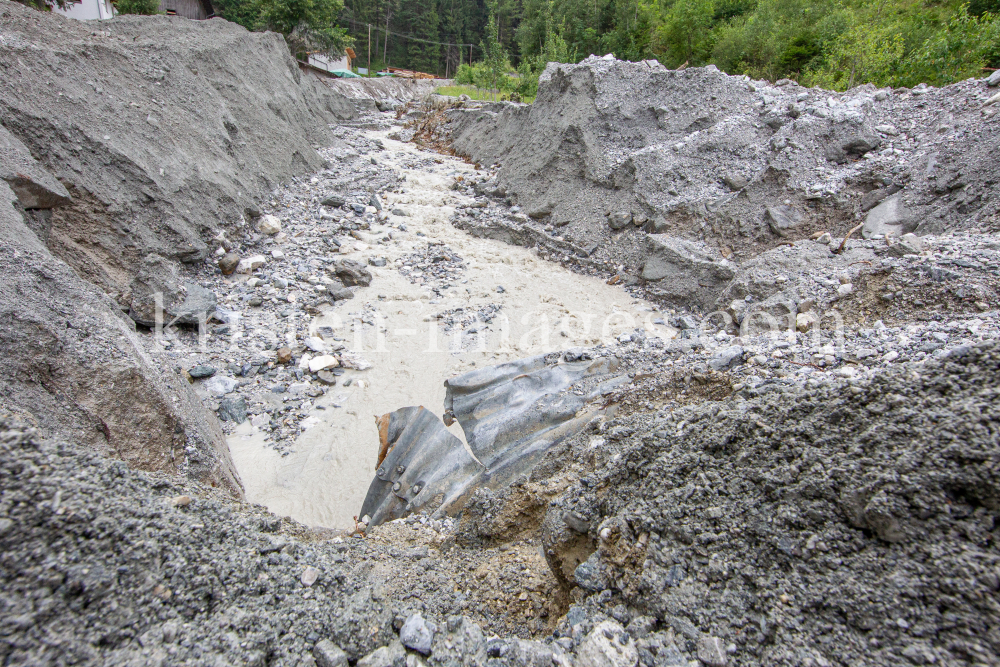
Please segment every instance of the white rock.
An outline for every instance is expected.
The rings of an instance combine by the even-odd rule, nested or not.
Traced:
[[[274,235],[279,233],[282,229],[281,221],[275,215],[264,215],[261,219],[259,225],[259,231],[264,234],[269,235]]]
[[[314,373],[323,370],[336,367],[340,365],[340,363],[336,357],[331,355],[320,355],[310,360],[309,365],[309,370]]]
[[[252,256],[241,259],[236,269],[236,272],[242,274],[249,274],[265,265],[267,260],[264,255],[254,255]]]
[[[251,420],[251,425],[256,428],[262,428],[268,425],[270,421],[269,415],[265,414],[260,414],[252,417]]]
[[[313,351],[313,352],[322,353],[326,351],[326,345],[322,338],[316,336],[306,337],[304,343],[305,347]]]
[[[275,249],[271,251],[271,256],[275,259],[283,259],[285,256],[284,252],[278,249]]]
[[[371,368],[372,364],[366,360],[357,353],[349,351],[346,351],[341,354],[341,364],[344,368],[358,370],[366,370]]]
[[[846,283],[839,286],[837,291],[839,296],[847,296],[853,292],[853,287],[852,283]]]
[[[796,314],[796,329],[802,333],[809,331],[818,321],[816,315],[810,312]]]
[[[301,576],[301,583],[305,586],[310,587],[317,581],[320,571],[316,568],[312,566],[307,566]]]
[[[887,353],[883,356],[883,361],[887,363],[891,362],[898,358],[900,354],[894,350]]]
[[[213,396],[223,396],[232,392],[238,384],[237,380],[233,378],[219,375],[215,375],[203,383],[203,387]]]
[[[627,635],[621,625],[614,621],[608,620],[597,624],[582,643],[577,651],[576,667],[634,667],[638,662],[638,653],[633,639]],[[622,640],[627,637],[627,641]]]

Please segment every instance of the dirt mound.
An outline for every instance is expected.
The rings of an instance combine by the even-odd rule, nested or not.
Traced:
[[[76,21],[4,0],[0,2],[0,70],[0,115],[3,124],[70,192],[73,203],[54,212],[48,222],[47,245],[79,274],[128,306],[130,281],[143,257],[151,252],[178,262],[198,262],[218,246],[217,235],[248,232],[245,213],[282,181],[323,165],[315,147],[328,141],[327,124],[336,120],[337,103],[313,77],[303,77],[278,33],[253,33],[221,19],[191,21],[170,17],[121,17],[98,24]]]
[[[825,230],[840,236],[858,223],[866,222],[865,235],[939,232],[966,229],[996,230],[1000,203],[989,188],[999,178],[995,162],[988,158],[1000,145],[1000,130],[983,105],[991,93],[984,82],[971,80],[943,88],[877,89],[868,84],[843,93],[803,88],[788,80],[773,84],[725,74],[712,67],[671,71],[652,61],[635,63],[592,57],[576,65],[551,64],[542,77],[534,105],[484,105],[482,109],[449,111],[454,148],[478,162],[500,164],[498,178],[483,188],[497,197],[509,197],[530,218],[512,224],[543,228],[601,260],[612,260],[637,273],[647,255],[640,230],[706,242],[735,259]]]
[[[639,617],[651,656],[644,664],[676,664],[654,656],[668,646],[703,660],[702,649],[716,642],[724,649],[721,664],[995,664],[1000,645],[995,595],[999,587],[996,514],[1000,509],[996,396],[999,390],[1000,346],[994,342],[955,349],[939,361],[910,366],[863,381],[765,385],[724,400],[612,421],[601,434],[606,463],[574,485],[549,508],[547,523],[549,556],[573,555],[579,563],[580,540],[586,538],[594,554],[574,570],[574,582],[592,595],[566,617],[599,620],[602,612],[625,622]]]

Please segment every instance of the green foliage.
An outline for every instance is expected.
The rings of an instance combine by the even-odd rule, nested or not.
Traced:
[[[117,0],[114,4],[115,8],[119,14],[152,15],[160,13],[160,5],[159,0]]]
[[[711,53],[712,37],[710,30],[715,16],[715,8],[713,0],[677,0],[666,12],[657,30],[658,42],[667,61],[677,66],[683,63],[702,64]]]

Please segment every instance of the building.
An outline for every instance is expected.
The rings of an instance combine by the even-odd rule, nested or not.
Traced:
[[[116,12],[111,0],[81,0],[74,2],[67,2],[66,9],[61,9],[57,6],[53,7],[53,11],[78,20],[101,20],[113,18]],[[167,15],[184,17],[189,19],[202,20],[214,17],[214,10],[210,0],[160,0],[160,10]]]
[[[211,18],[215,15],[211,0],[160,0],[160,10],[169,15],[181,16],[189,19],[200,20]]]
[[[79,2],[67,2],[65,9],[61,9],[57,6],[53,6],[52,11],[74,19],[83,20],[101,20],[113,18],[115,11],[111,0],[83,0]]]
[[[352,48],[347,48],[345,54],[338,58],[323,54],[317,53],[308,55],[308,64],[315,68],[329,72],[340,71],[350,71],[355,57],[355,53]]]

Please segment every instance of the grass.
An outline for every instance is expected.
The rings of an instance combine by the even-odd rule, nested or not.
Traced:
[[[468,85],[440,86],[435,90],[439,95],[458,97],[461,95],[468,95],[471,99],[481,101],[492,101],[495,99],[510,99],[503,94],[497,94],[489,90],[483,89]],[[530,98],[524,98],[520,101],[530,104],[534,101],[534,97]]]

